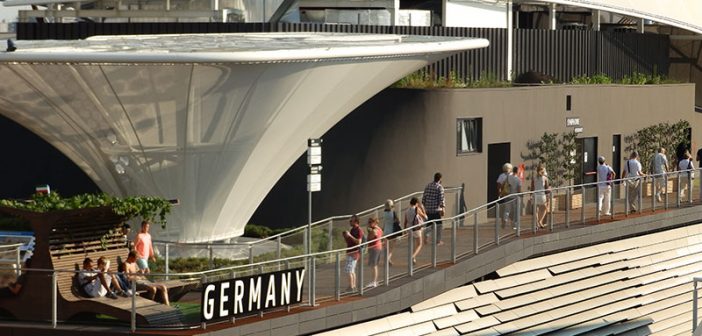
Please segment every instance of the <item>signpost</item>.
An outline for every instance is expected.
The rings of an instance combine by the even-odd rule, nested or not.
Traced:
[[[317,138],[308,139],[307,161],[310,171],[307,177],[308,203],[308,223],[306,239],[306,250],[307,254],[312,254],[312,192],[316,192],[321,190],[322,152],[321,144],[323,139]],[[315,306],[314,297],[314,283],[315,277],[313,273],[314,267],[314,258],[310,258],[308,261],[308,301],[311,306]]]

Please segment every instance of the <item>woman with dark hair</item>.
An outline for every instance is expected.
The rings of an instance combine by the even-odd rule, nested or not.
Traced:
[[[410,201],[410,206],[407,210],[404,220],[404,228],[408,228],[412,227],[412,236],[414,239],[414,250],[412,254],[412,260],[413,264],[416,264],[416,257],[419,253],[423,245],[423,234],[422,230],[423,224],[427,219],[427,216],[422,204],[415,196]]]

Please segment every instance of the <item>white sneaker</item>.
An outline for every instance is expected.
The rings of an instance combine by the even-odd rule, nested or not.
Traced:
[[[368,288],[376,288],[377,286],[377,282],[372,282],[368,284],[367,287]]]

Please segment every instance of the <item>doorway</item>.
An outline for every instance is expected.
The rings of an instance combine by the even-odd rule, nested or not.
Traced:
[[[621,149],[621,135],[617,134],[618,135],[613,135],[612,142],[612,151],[611,166],[616,174],[616,179],[621,178],[622,174],[622,161],[623,161]],[[620,198],[620,190],[616,186],[620,184],[620,182],[615,182],[615,185],[612,189],[612,196],[615,200]]]
[[[578,138],[578,147],[580,150],[580,173],[576,175],[576,179],[575,183],[578,184],[593,183],[597,181],[597,137]],[[588,191],[585,196],[588,201],[596,201],[596,192],[594,187],[586,187]]]
[[[504,163],[510,162],[510,143],[499,143],[495,144],[488,144],[488,149],[487,178],[486,182],[487,186],[487,201],[490,202],[497,199],[498,195],[496,186],[496,182],[499,176],[502,172],[502,167]]]

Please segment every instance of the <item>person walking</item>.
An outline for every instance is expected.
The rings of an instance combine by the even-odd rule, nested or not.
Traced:
[[[372,269],[373,273],[373,281],[367,286],[370,288],[374,288],[378,286],[378,264],[380,260],[380,256],[382,252],[382,241],[383,231],[378,225],[379,221],[376,217],[372,217],[368,219],[368,241],[370,242],[368,248],[369,255],[368,260],[368,266]]]
[[[535,191],[534,196],[534,201],[537,207],[537,214],[536,212],[538,226],[543,229],[546,225],[544,221],[547,212],[548,204],[547,192],[550,192],[550,187],[549,182],[546,171],[544,165],[540,163],[537,167],[537,172],[536,176],[532,181],[531,189]]]
[[[629,206],[630,206],[630,212],[636,212],[637,210],[639,192],[641,187],[640,178],[644,176],[642,172],[642,168],[641,164],[638,159],[639,156],[637,151],[632,151],[629,160],[626,161],[623,173],[623,178],[629,178],[626,182],[627,186]]]
[[[662,202],[661,194],[664,189],[666,181],[666,176],[664,175],[668,170],[668,161],[666,155],[666,149],[662,147],[659,147],[658,151],[651,159],[651,173],[655,175],[654,177],[654,182],[656,187],[656,191],[655,195],[657,202]]]
[[[141,228],[140,232],[136,235],[134,243],[134,248],[137,254],[137,264],[139,268],[143,273],[148,274],[150,271],[148,261],[150,260],[155,262],[156,260],[151,236],[149,232],[150,228],[150,221],[144,220],[141,224]]]
[[[445,206],[444,189],[441,183],[442,179],[442,174],[438,172],[434,174],[434,179],[425,188],[422,198],[422,203],[426,212],[427,217],[429,221],[437,220],[436,225],[436,245],[443,245],[442,236],[442,228],[443,228],[441,219],[445,212]],[[427,226],[426,237],[428,244],[429,238],[431,234],[431,226]]]
[[[695,167],[689,151],[686,151],[683,155],[681,160],[678,162],[677,171],[689,171],[687,174],[683,173],[680,174],[680,185],[679,189],[680,199],[684,199],[687,193],[687,189],[691,187],[690,183],[693,178],[694,180],[694,171]]]
[[[359,220],[357,215],[351,216],[349,223],[351,229],[342,233],[347,245],[347,247],[352,249],[347,250],[347,254],[345,268],[345,272],[348,276],[349,286],[346,291],[355,292],[357,286],[355,270],[357,262],[360,257],[359,247],[357,246],[361,244],[363,237],[363,232],[359,226]]]
[[[403,224],[404,228],[408,228],[412,227],[412,236],[414,240],[414,249],[412,255],[412,260],[413,264],[416,264],[416,258],[423,246],[423,224],[426,220],[427,216],[421,203],[417,197],[412,197],[410,201],[410,207],[407,209]]]
[[[501,209],[502,227],[505,227],[509,222],[513,222],[516,217],[516,210],[518,199],[516,196],[510,197],[507,196],[521,192],[521,180],[513,174],[513,167],[511,163],[505,163],[502,168],[503,173],[497,179],[498,196],[504,199],[500,203]],[[514,226],[515,230],[516,226]]]
[[[399,231],[401,230],[398,217],[394,209],[394,203],[391,199],[387,199],[384,206],[384,211],[382,215],[383,231],[384,236],[387,237],[386,250],[387,255],[388,263],[391,267],[393,265],[392,258],[392,248],[394,244],[394,240],[400,237]]]
[[[602,214],[605,216],[611,216],[610,203],[611,205],[611,182],[616,176],[611,166],[605,163],[605,159],[604,156],[599,156],[598,159],[597,175],[598,181],[598,213]]]

